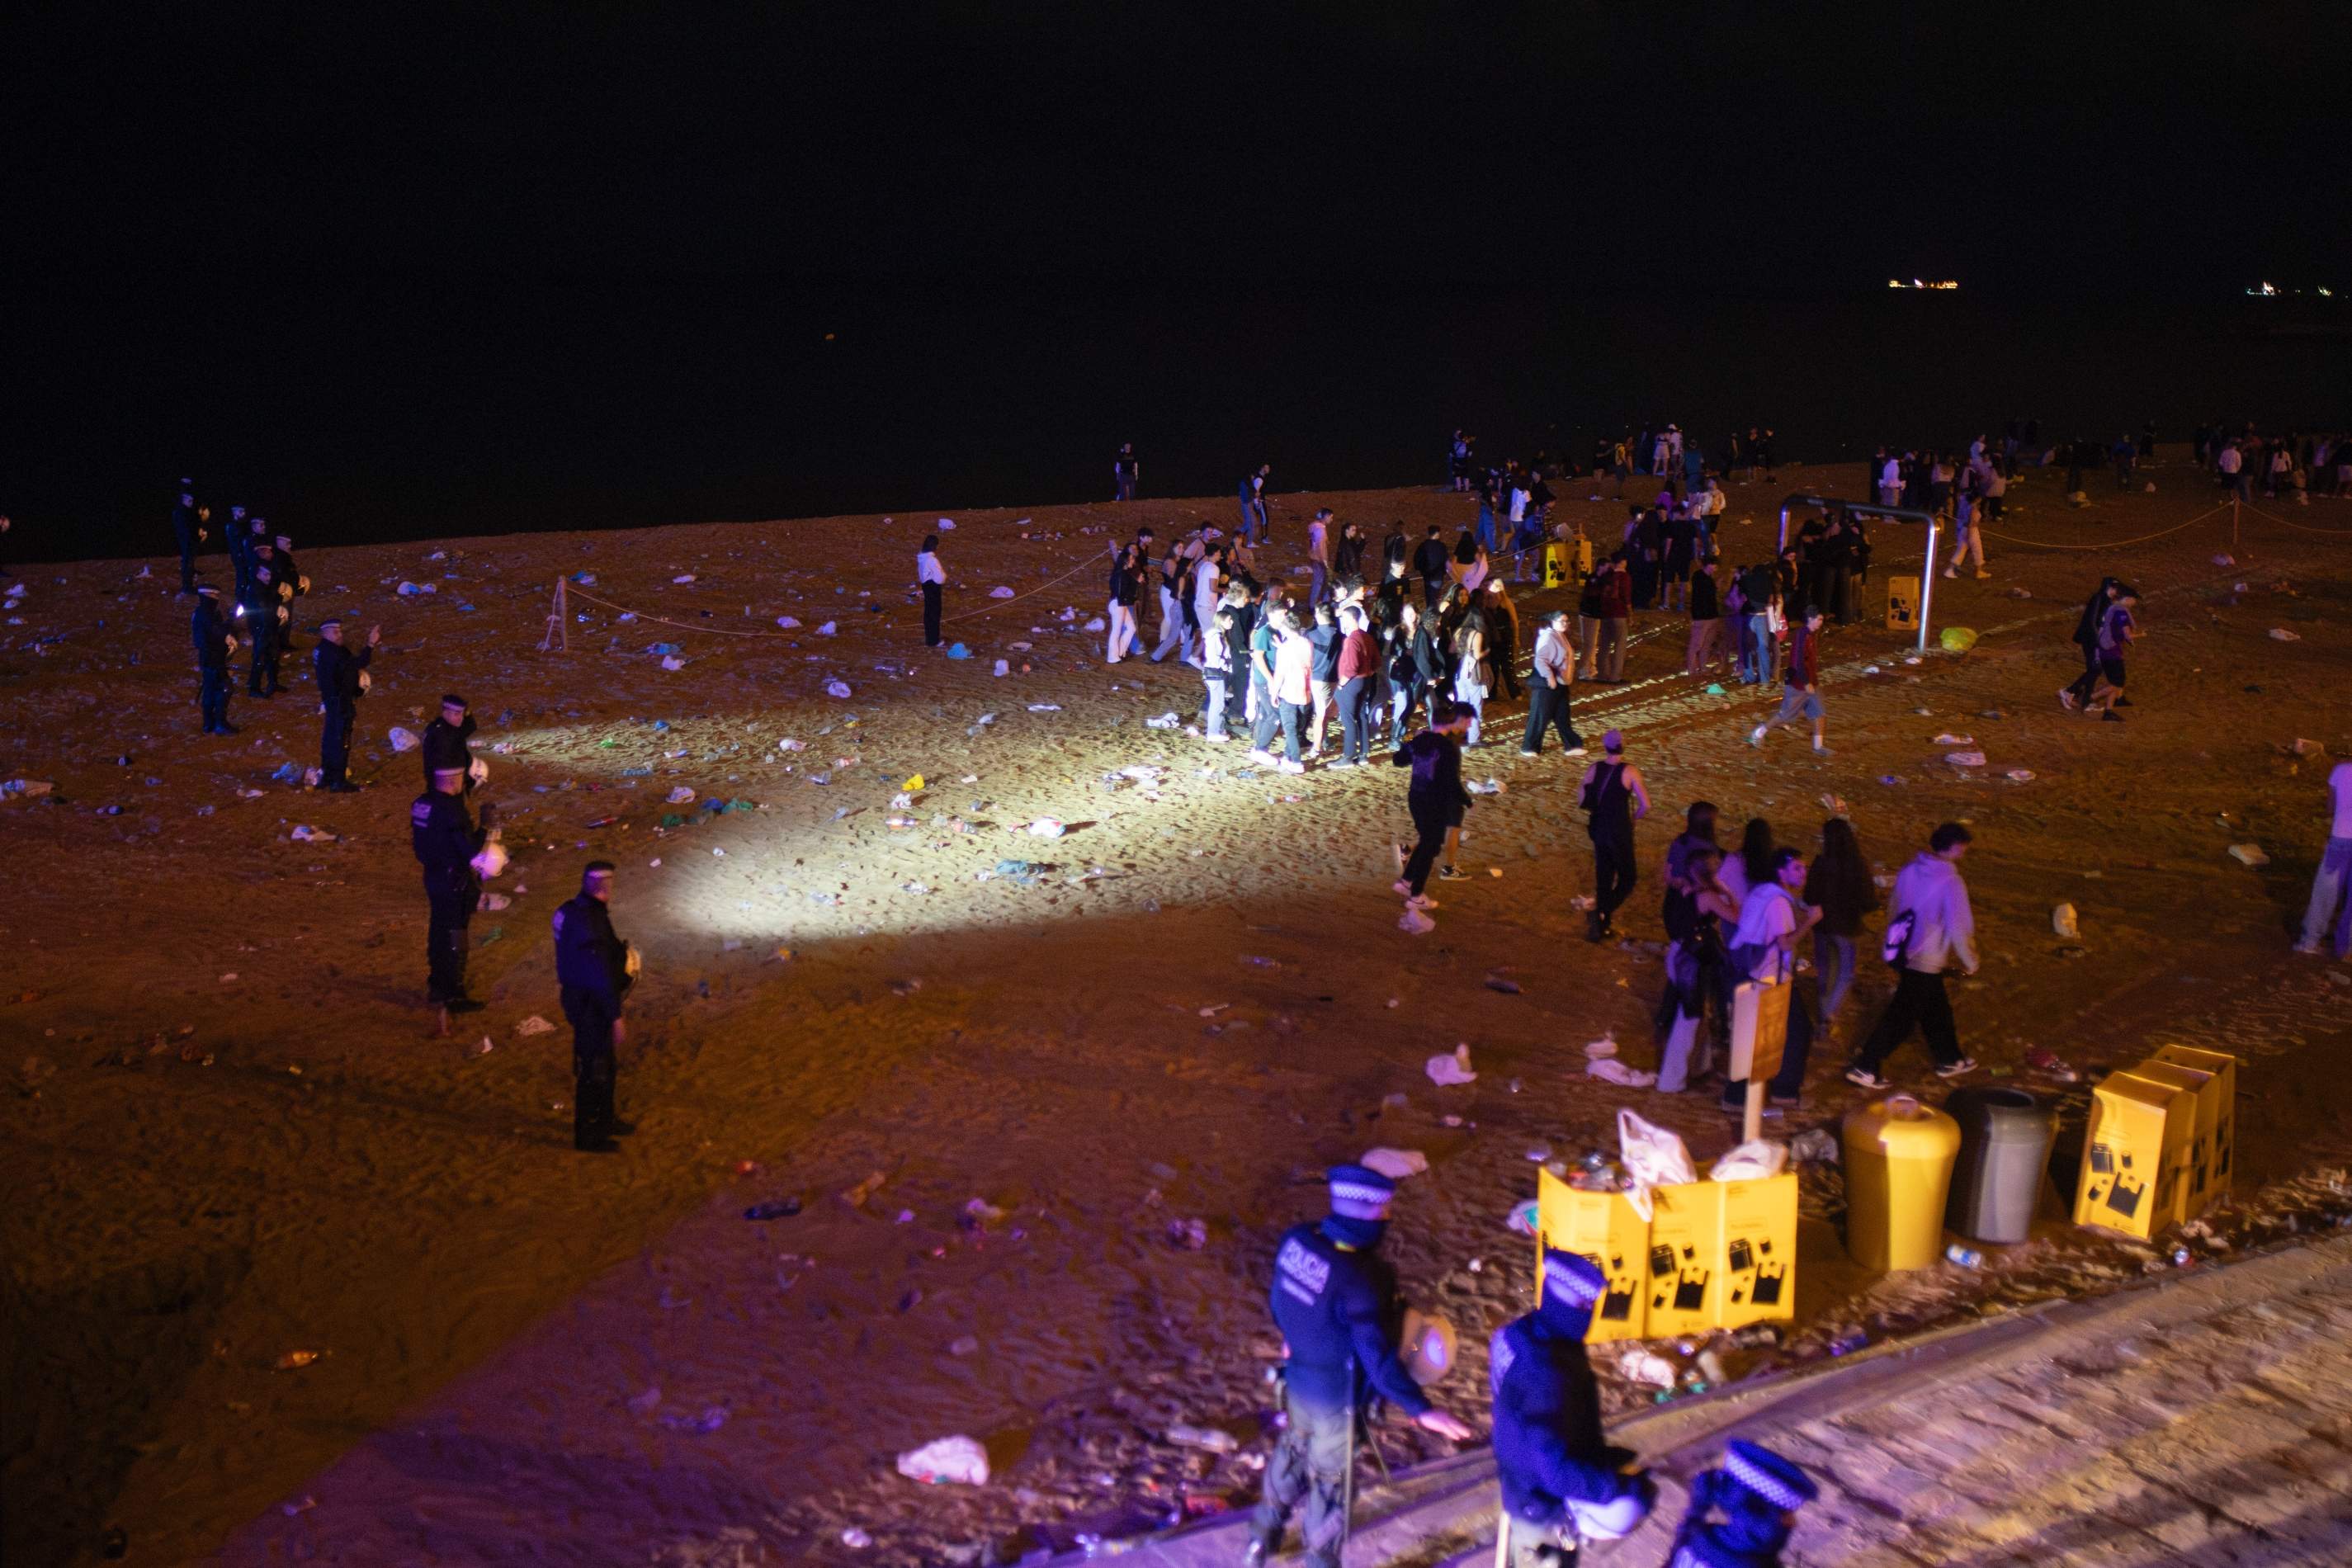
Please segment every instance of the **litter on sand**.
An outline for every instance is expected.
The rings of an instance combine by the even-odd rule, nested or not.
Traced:
[[[2249,868],[2258,868],[2270,863],[2270,858],[2258,844],[2246,843],[2231,846],[2227,853]]]
[[[1431,1056],[1426,1064],[1426,1075],[1438,1086],[1452,1086],[1475,1082],[1478,1075],[1470,1067],[1469,1046],[1465,1043],[1457,1046],[1452,1053]]]
[[[1402,1180],[1428,1171],[1429,1165],[1426,1156],[1418,1151],[1379,1147],[1366,1152],[1361,1158],[1360,1163],[1393,1180]]]
[[[926,1484],[954,1483],[980,1486],[988,1483],[990,1472],[986,1452],[979,1443],[968,1436],[957,1435],[937,1439],[898,1456],[896,1465],[898,1473]]]

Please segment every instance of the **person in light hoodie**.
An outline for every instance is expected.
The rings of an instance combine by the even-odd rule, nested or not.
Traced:
[[[1923,1035],[1938,1077],[1956,1079],[1979,1065],[1961,1051],[1945,982],[1953,966],[1970,975],[1979,968],[1971,906],[1959,867],[1973,839],[1967,826],[1949,821],[1934,829],[1928,847],[1898,874],[1889,909],[1885,951],[1897,971],[1896,991],[1846,1074],[1849,1082],[1876,1091],[1892,1086],[1880,1070],[1886,1058],[1916,1030]]]

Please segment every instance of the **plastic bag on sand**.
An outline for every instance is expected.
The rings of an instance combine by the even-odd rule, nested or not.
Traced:
[[[1084,630],[1090,632],[1095,632],[1104,630],[1106,626],[1105,618],[1097,616],[1090,619],[1085,624]]]
[[[1789,1150],[1785,1145],[1770,1140],[1758,1140],[1738,1144],[1720,1157],[1710,1169],[1709,1179],[1717,1182],[1764,1180],[1780,1174],[1789,1162]]]
[[[1629,1109],[1620,1109],[1618,1115],[1622,1163],[1633,1184],[1626,1196],[1645,1220],[1652,1218],[1653,1209],[1649,1188],[1661,1185],[1688,1184],[1698,1178],[1684,1142],[1678,1135],[1651,1123]]]
[[[1987,754],[1979,751],[1963,751],[1948,753],[1945,760],[1952,765],[1963,768],[1981,767],[1987,765]]]
[[[2249,868],[2257,868],[2269,863],[2270,858],[2258,844],[2245,843],[2230,847],[2228,853]]]
[[[686,660],[677,656],[664,656],[661,661],[661,667],[664,670],[676,672],[684,668]]]
[[[404,727],[394,726],[389,732],[389,741],[395,753],[404,753],[417,748],[421,743],[418,736]]]
[[[1448,1086],[1475,1082],[1478,1075],[1469,1067],[1469,1048],[1466,1043],[1457,1046],[1453,1053],[1430,1057],[1426,1065],[1427,1076],[1438,1086]]]
[[[1627,1088],[1647,1088],[1656,1083],[1656,1074],[1629,1068],[1622,1061],[1610,1058],[1590,1059],[1586,1071],[1589,1076]]]
[[[994,599],[1010,599],[1015,596],[1014,591],[1008,586],[998,586],[991,590],[990,596]]]
[[[846,683],[834,679],[826,683],[825,689],[828,695],[839,700],[846,700],[852,696],[851,689]]]
[[[800,628],[802,624],[797,617],[787,615],[778,616],[775,623],[779,628],[788,630]]]
[[[673,805],[692,803],[696,798],[696,790],[692,785],[681,784],[673,788],[666,797],[666,803]]]
[[[1790,1143],[1790,1156],[1798,1162],[1809,1163],[1840,1163],[1841,1151],[1837,1138],[1826,1130],[1811,1129],[1799,1133]]]
[[[1619,1047],[1613,1037],[1613,1031],[1605,1031],[1602,1037],[1587,1043],[1582,1051],[1590,1058],[1599,1058],[1615,1057]]]
[[[977,1441],[962,1434],[937,1439],[898,1456],[895,1464],[899,1474],[929,1484],[950,1482],[978,1486],[987,1484],[990,1473],[986,1452]]]
[[[1393,1181],[1402,1180],[1428,1170],[1428,1161],[1422,1152],[1381,1147],[1367,1151],[1361,1158],[1361,1163]]]
[[[1669,1389],[1676,1385],[1679,1374],[1675,1363],[1655,1352],[1637,1345],[1628,1348],[1620,1359],[1619,1369],[1622,1375],[1634,1382]]]
[[[2271,638],[2284,642],[2292,642],[2301,640],[2299,634],[2284,628],[2273,628],[2268,634]]]
[[[515,1033],[525,1037],[553,1032],[554,1026],[541,1016],[533,1015],[520,1022],[515,1027]]]
[[[1974,629],[1959,626],[1947,626],[1939,633],[1939,645],[1948,651],[1965,653],[1973,647],[1978,640],[1979,635]]]
[[[502,843],[494,839],[486,844],[471,859],[471,865],[478,874],[486,879],[494,879],[504,872],[508,864],[508,854]]]

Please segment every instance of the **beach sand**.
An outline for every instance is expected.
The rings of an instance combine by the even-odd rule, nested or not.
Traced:
[[[1320,1169],[1379,1145],[1422,1151],[1388,1244],[1412,1298],[1452,1316],[1465,1355],[1442,1400],[1483,1427],[1486,1336],[1528,1300],[1530,1245],[1503,1222],[1535,1188],[1534,1155],[1609,1148],[1620,1106],[1680,1130],[1703,1164],[1735,1139],[1709,1095],[1667,1097],[1587,1079],[1583,1044],[1612,1030],[1630,1066],[1654,1067],[1658,857],[1696,796],[1811,849],[1831,793],[1890,874],[1943,818],[1967,818],[1984,971],[1954,993],[1973,1054],[2080,1114],[2088,1092],[2027,1071],[2033,1046],[2097,1070],[2177,1038],[2242,1054],[2240,1199],[2215,1226],[2234,1246],[2317,1222],[2352,1143],[2352,972],[2287,952],[2325,832],[2326,755],[2352,752],[2348,540],[2249,517],[2231,567],[2227,513],[2119,549],[1993,549],[1993,581],[1936,582],[1936,622],[1979,630],[1976,649],[1906,666],[1902,638],[1870,624],[1833,634],[1824,666],[1833,756],[1743,743],[1766,702],[1680,677],[1681,618],[1645,616],[1624,688],[1577,689],[1580,728],[1624,727],[1654,800],[1621,946],[1580,941],[1591,867],[1570,762],[1521,758],[1510,704],[1465,772],[1508,786],[1479,800],[1432,935],[1399,932],[1391,844],[1408,830],[1394,769],[1282,777],[1147,720],[1198,708],[1192,669],[1101,660],[1102,551],[1113,533],[1233,522],[1230,500],[957,513],[943,547],[965,662],[920,647],[911,555],[938,512],[300,552],[316,588],[302,610],[385,628],[357,732],[358,796],[306,794],[270,774],[317,759],[306,631],[275,702],[236,698],[236,737],[198,735],[186,615],[163,561],[31,568],[0,654],[0,776],[54,782],[53,795],[0,805],[12,895],[0,913],[9,1296],[8,1561],[93,1562],[116,1527],[132,1562],[988,1562],[1254,1496],[1277,1344],[1263,1306],[1272,1238],[1321,1209]],[[404,827],[419,770],[386,736],[424,723],[446,689],[471,699],[514,862],[473,926],[479,1013],[441,1037],[422,1001],[424,906]],[[1871,1279],[1839,1257],[1839,1175],[1809,1169],[1798,1331],[1748,1367],[1810,1356],[1854,1326],[1879,1333],[2138,1276],[2158,1252],[2063,1228],[1969,1271]],[[594,856],[619,862],[614,921],[646,953],[621,1075],[622,1155],[575,1156],[548,919]],[[2178,457],[2138,492],[2069,510],[2044,472],[2016,487],[2006,533],[2103,548],[2189,522],[2212,498]],[[2080,600],[2111,569],[2147,591],[2128,723],[2094,724],[2058,710]],[[1467,521],[1469,498],[1410,490],[1277,497],[1273,561],[1286,570],[1317,504],[1367,524]],[[1782,1137],[1859,1101],[1837,1072],[1888,988],[1870,957]],[[1785,488],[1850,489],[1844,464],[1732,489],[1726,558],[1763,556]],[[985,1442],[997,1474],[986,1489],[924,1488],[891,1472],[896,1453],[957,1431]],[[567,652],[538,652],[559,574],[641,618],[574,598]],[[1570,481],[1561,510],[1600,534],[1623,515]],[[1468,1043],[1476,1083],[1436,1088],[1423,1064]],[[1882,527],[1870,607],[1913,539]],[[1178,1421],[1230,1432],[1234,1454],[1168,1439]],[[1890,1068],[1905,1087],[1939,1091],[1916,1043]],[[2312,505],[2286,521],[2352,530],[2352,507]],[[1972,735],[1988,766],[1954,767],[1941,731]],[[1392,1464],[1445,1446],[1391,1426]],[[746,1206],[792,1196],[797,1215],[747,1222]],[[2078,943],[2052,934],[2060,901],[2081,910]],[[1608,1370],[1616,1409],[1647,1396]]]

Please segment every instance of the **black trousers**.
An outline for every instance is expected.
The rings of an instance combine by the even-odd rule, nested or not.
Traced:
[[[427,999],[436,1003],[459,999],[466,995],[466,974],[470,942],[468,926],[478,900],[478,891],[472,889],[457,891],[428,889]]]
[[[207,733],[226,723],[232,684],[230,672],[226,666],[204,666],[201,670],[200,704],[204,727]]]
[[[1571,721],[1570,691],[1565,686],[1549,685],[1538,679],[1529,685],[1529,715],[1522,749],[1528,752],[1539,752],[1544,732],[1548,727],[1556,729],[1563,749],[1572,750],[1584,745]]]
[[[1443,847],[1448,826],[1448,813],[1443,800],[1409,795],[1408,805],[1416,832],[1415,845],[1407,861],[1403,874],[1412,894],[1422,894],[1436,858]]]
[[[923,599],[923,615],[924,635],[926,646],[937,646],[942,641],[941,631],[942,584],[925,581],[921,585]]]
[[[618,1064],[611,1036],[615,1018],[594,994],[580,987],[565,986],[561,995],[563,1012],[574,1033],[573,1051],[575,1077],[575,1147],[585,1149],[601,1144],[611,1137],[615,1116],[614,1099]]]
[[[2095,642],[2082,646],[2085,670],[2067,689],[2074,695],[2078,702],[2087,702],[2099,677],[2101,666]]]
[[[355,720],[355,707],[348,704],[339,705],[330,702],[323,715],[321,742],[321,786],[331,786],[346,783],[351,734]]]
[[[181,593],[193,595],[194,590],[194,563],[196,542],[192,531],[182,530],[177,534],[181,575]]]
[[[1857,1064],[1875,1073],[1888,1056],[1907,1039],[1916,1028],[1923,1035],[1933,1061],[1941,1068],[1963,1059],[1943,973],[1927,973],[1906,968],[1899,970],[1896,989],[1885,1010],[1857,1056]]]
[[[1596,911],[1604,921],[1627,900],[1635,886],[1637,876],[1634,846],[1631,836],[1610,830],[1593,837]]]
[[[247,617],[251,636],[248,689],[252,696],[273,695],[278,689],[279,633],[274,619],[274,612],[266,609],[260,618]]]

